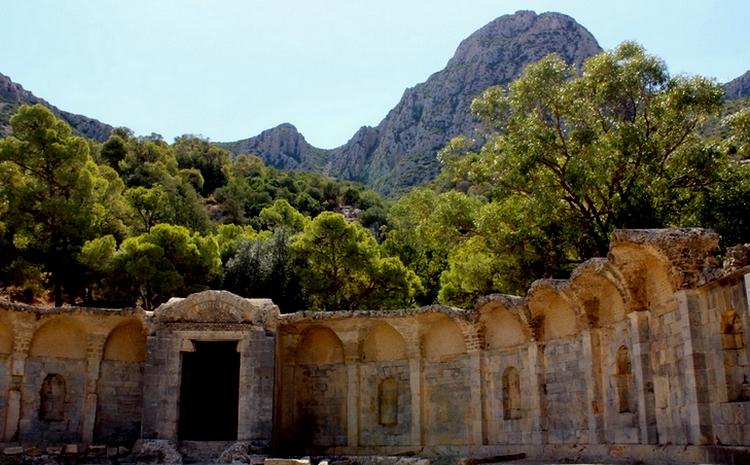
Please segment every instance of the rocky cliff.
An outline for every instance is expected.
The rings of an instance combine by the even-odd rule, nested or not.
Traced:
[[[723,85],[726,98],[731,100],[750,97],[750,71],[747,71],[742,75],[734,79]]]
[[[251,149],[268,163],[283,169],[303,168],[321,172],[335,177],[362,181],[385,194],[396,194],[406,188],[423,183],[435,177],[440,169],[435,153],[453,137],[460,134],[474,136],[478,123],[470,111],[471,100],[489,86],[508,83],[520,74],[524,67],[550,53],[557,53],[570,63],[578,64],[601,50],[595,38],[572,18],[558,13],[537,14],[530,11],[520,11],[514,14],[499,17],[474,33],[462,42],[444,69],[432,75],[425,82],[406,90],[402,98],[377,127],[362,127],[344,146],[328,151],[316,149],[305,142],[303,137],[290,125],[282,125],[253,138],[224,145],[237,153]]]
[[[19,106],[23,104],[41,104],[47,107],[64,120],[80,135],[102,142],[108,138],[112,129],[111,126],[94,119],[60,110],[46,101],[37,97],[25,89],[19,84],[15,83],[7,76],[0,73],[0,136],[10,134],[10,118]]]

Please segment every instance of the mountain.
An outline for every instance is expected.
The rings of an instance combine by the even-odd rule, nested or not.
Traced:
[[[521,74],[525,66],[550,53],[557,53],[567,61],[577,65],[601,50],[595,38],[571,17],[557,13],[536,14],[530,11],[520,11],[513,14],[499,17],[474,33],[462,42],[444,69],[435,73],[424,82],[406,90],[400,101],[377,126],[360,128],[346,144],[333,150],[316,149],[306,142],[293,126],[284,124],[252,138],[222,145],[237,153],[251,151],[259,155],[269,164],[284,169],[310,169],[338,178],[361,181],[387,195],[395,195],[409,187],[429,181],[440,172],[436,154],[452,137],[462,134],[472,137],[477,135],[478,122],[470,111],[471,100],[489,86],[508,83]]]
[[[723,85],[724,92],[727,99],[731,100],[750,97],[750,70],[742,75],[730,81]]]
[[[111,132],[112,127],[95,119],[61,110],[26,90],[19,84],[15,83],[7,76],[0,73],[0,137],[10,134],[10,118],[21,104],[41,104],[47,107],[54,113],[69,124],[77,134],[102,142],[108,139]]]

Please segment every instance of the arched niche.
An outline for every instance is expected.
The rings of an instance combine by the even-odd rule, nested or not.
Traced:
[[[29,353],[31,357],[46,357],[80,359],[85,359],[87,350],[87,336],[81,324],[72,318],[68,317],[59,317],[45,323],[40,327],[36,331],[31,342]]]
[[[535,290],[529,298],[529,307],[533,316],[536,318],[543,317],[542,334],[542,340],[549,340],[560,339],[573,336],[578,332],[578,325],[575,312],[569,300],[553,289],[543,289]]]
[[[466,353],[466,347],[463,335],[456,323],[449,319],[443,319],[443,320],[433,323],[429,330],[424,336],[422,345],[423,355],[427,360],[436,361],[444,360],[450,357]]]
[[[672,273],[668,259],[651,247],[634,244],[619,244],[610,251],[611,263],[619,269],[625,281],[630,297],[633,310],[652,310],[657,316],[677,309],[677,304],[674,294],[677,289],[677,279]]]
[[[625,302],[622,295],[614,283],[604,275],[593,271],[584,271],[574,277],[571,281],[572,288],[578,300],[585,310],[590,322],[595,325],[606,326],[624,320],[626,316]]]
[[[382,322],[375,325],[369,332],[362,344],[361,359],[363,362],[401,360],[406,358],[406,345],[402,336],[389,324]]]
[[[0,322],[0,355],[8,355],[12,353],[13,345],[13,334],[10,326],[3,322]]]
[[[521,321],[519,317],[503,307],[498,307],[487,314],[484,320],[485,347],[489,349],[499,349],[517,346],[526,343],[529,339],[529,333],[527,328]]]
[[[344,355],[343,344],[336,334],[330,329],[322,326],[313,326],[305,330],[299,343],[296,352],[297,363],[314,365],[344,363]]]
[[[143,326],[140,321],[134,320],[130,320],[119,325],[111,331],[105,343],[103,355],[104,360],[131,362],[144,362],[146,355],[146,339]]]

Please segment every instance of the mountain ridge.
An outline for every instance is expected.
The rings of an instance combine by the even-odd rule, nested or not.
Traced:
[[[220,144],[237,154],[251,150],[270,164],[282,169],[306,169],[339,178],[360,181],[386,194],[394,194],[434,178],[440,172],[436,154],[451,138],[461,134],[474,137],[479,123],[470,112],[470,102],[488,86],[508,83],[519,75],[525,66],[550,53],[559,53],[567,62],[579,65],[587,58],[602,50],[591,33],[569,16],[552,12],[537,14],[532,11],[519,11],[513,14],[500,16],[487,24],[462,41],[444,68],[432,74],[423,82],[406,89],[396,106],[390,110],[376,127],[363,126],[343,145],[333,149],[318,149],[306,142],[298,131],[292,132],[283,124],[254,137]]]
[[[43,104],[59,117],[67,122],[77,134],[102,142],[106,141],[110,135],[113,127],[98,120],[81,115],[68,112],[60,109],[43,99],[36,96],[21,85],[12,81],[8,76],[0,73],[0,136],[10,134],[10,118],[17,107],[23,104]]]
[[[747,72],[726,83],[722,86],[724,90],[726,99],[733,100],[750,97],[750,69]]]
[[[285,170],[302,170],[316,172],[336,178],[362,182],[386,195],[394,196],[413,186],[429,181],[438,174],[440,167],[435,155],[451,138],[460,135],[481,139],[479,123],[470,111],[471,101],[489,86],[507,84],[517,77],[527,65],[550,53],[557,53],[568,62],[577,65],[602,50],[594,36],[570,16],[554,12],[538,13],[522,10],[492,20],[460,42],[444,68],[431,74],[426,80],[406,89],[397,103],[376,126],[362,126],[341,146],[331,149],[318,148],[309,143],[293,124],[282,123],[255,136],[230,142],[214,142],[236,154],[251,153],[259,155],[266,164]],[[95,119],[61,110],[15,83],[7,76],[0,74],[0,136],[10,134],[9,117],[19,105],[25,103],[42,103],[69,123],[77,133],[101,142],[107,139],[113,127]],[[729,100],[750,97],[750,71],[722,85]]]

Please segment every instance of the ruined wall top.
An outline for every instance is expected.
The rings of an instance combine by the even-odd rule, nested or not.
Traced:
[[[279,308],[269,299],[251,299],[243,298],[226,291],[209,290],[191,295],[185,298],[173,298],[156,309],[151,320],[157,323],[170,323],[174,322],[187,323],[242,323],[265,327],[274,324],[279,314]]]
[[[617,258],[619,249],[629,246],[639,246],[649,249],[663,257],[669,264],[676,289],[692,288],[704,284],[711,279],[711,270],[720,267],[715,255],[720,251],[720,236],[716,233],[707,229],[695,228],[673,228],[671,229],[623,229],[614,231],[611,238],[609,259],[614,262]]]

